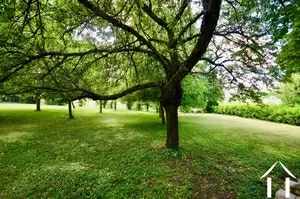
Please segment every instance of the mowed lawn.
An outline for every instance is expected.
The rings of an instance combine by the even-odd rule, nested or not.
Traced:
[[[161,125],[157,114],[144,112],[104,109],[102,114],[98,113],[98,108],[76,108],[74,113],[75,119],[69,121],[66,107],[49,107],[42,106],[42,112],[34,112],[34,105],[10,105],[0,104],[0,198],[177,198],[239,198],[243,199],[266,198],[266,179],[260,180],[261,176],[277,161],[281,161],[296,177],[300,178],[300,127],[235,117],[210,114],[181,115],[179,120],[181,152],[164,150],[165,134],[165,128]],[[271,174],[273,180],[273,195],[278,188],[284,185],[285,172],[278,165]]]

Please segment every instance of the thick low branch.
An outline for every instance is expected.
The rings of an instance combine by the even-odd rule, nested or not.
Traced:
[[[68,97],[68,99],[72,101],[81,99],[85,98],[89,98],[95,100],[115,100],[122,97],[137,91],[149,88],[160,88],[165,84],[162,82],[159,81],[155,82],[150,82],[136,85],[132,87],[126,89],[118,93],[110,95],[104,95],[98,94],[90,90],[89,90],[82,88],[77,87],[75,88],[60,88],[54,87],[56,88],[44,86],[34,86],[26,87],[26,89],[24,89],[17,91],[10,92],[6,92],[0,93],[3,95],[12,95],[28,93],[38,90],[53,93],[58,93],[56,94],[63,93],[70,93],[70,95],[74,95],[74,94],[78,93],[78,95],[74,97]]]
[[[82,95],[81,95],[77,97],[73,100],[85,98],[90,98],[94,100],[115,100],[122,97],[137,91],[149,88],[159,88],[163,86],[163,82],[148,82],[150,83],[145,83],[134,86],[124,90],[118,93],[110,95],[100,95],[93,92],[92,91],[81,88],[77,88],[77,90],[82,92]]]
[[[70,57],[80,57],[85,56],[90,54],[109,53],[131,52],[138,52],[147,54],[151,56],[155,56],[151,50],[149,50],[139,47],[133,47],[135,48],[129,47],[125,48],[121,47],[123,48],[107,49],[94,49],[82,52],[67,53],[63,52],[55,52],[57,51],[49,52],[45,52],[40,54],[34,55],[27,55],[26,57],[27,59],[13,65],[7,70],[7,74],[4,74],[0,75],[0,83],[7,81],[10,77],[22,69],[28,64],[36,60],[38,60],[46,57],[57,56],[61,56],[65,58]],[[18,50],[14,53],[19,54]],[[9,52],[13,54],[13,51]]]

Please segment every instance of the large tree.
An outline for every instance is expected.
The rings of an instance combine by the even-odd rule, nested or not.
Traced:
[[[265,12],[275,8],[267,7],[275,2],[263,1],[224,1],[221,12],[221,0],[206,0],[198,1],[182,0],[178,1],[168,0],[131,0],[107,0],[103,1],[89,0],[68,1],[56,0],[51,1],[43,0],[30,0],[26,1],[8,1],[0,5],[4,13],[1,17],[0,79],[0,83],[23,74],[33,66],[37,65],[41,67],[40,72],[46,77],[64,75],[65,78],[57,78],[52,84],[57,86],[50,87],[38,87],[38,89],[55,90],[65,93],[72,93],[72,100],[86,98],[97,100],[114,100],[139,90],[150,88],[160,88],[160,102],[166,111],[167,125],[167,133],[166,148],[179,149],[178,120],[178,109],[182,99],[182,89],[181,82],[191,71],[204,75],[219,67],[228,73],[229,82],[238,81],[235,75],[250,72],[265,72],[257,69],[262,65],[267,55],[260,49],[267,43],[257,39],[264,36],[269,28],[268,23],[262,26],[261,22],[269,22],[263,17]],[[94,87],[92,77],[98,77],[97,85],[114,85],[108,92]],[[200,71],[193,67],[201,61],[207,62],[212,65]],[[234,65],[238,70],[233,70]]]

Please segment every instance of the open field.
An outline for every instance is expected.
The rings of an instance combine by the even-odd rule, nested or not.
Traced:
[[[266,181],[259,179],[274,162],[281,161],[296,177],[300,178],[300,127],[275,123],[229,116],[210,114],[180,115],[180,138],[181,152],[164,151],[165,129],[161,124],[157,114],[144,112],[104,109],[102,114],[98,114],[98,108],[76,108],[74,115],[76,119],[69,121],[66,107],[42,106],[42,112],[34,112],[34,105],[28,105],[0,104],[0,198],[239,198],[243,199],[266,198]],[[272,172],[274,193],[284,182],[284,172],[278,167]]]

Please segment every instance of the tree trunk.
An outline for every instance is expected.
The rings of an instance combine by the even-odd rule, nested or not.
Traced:
[[[132,103],[127,101],[126,104],[128,110],[131,110],[132,108]]]
[[[149,109],[149,105],[150,107],[149,103],[146,103],[146,110],[148,113]]]
[[[41,103],[40,105],[41,102],[41,99],[38,97],[36,97],[36,111],[40,111],[41,110],[40,107]]]
[[[110,108],[113,109],[113,99],[110,103]]]
[[[165,92],[161,92],[165,95],[161,98],[161,103],[166,112],[167,128],[167,133],[166,148],[178,150],[179,148],[179,141],[178,120],[178,108],[181,103],[182,95],[182,89],[180,83],[178,83],[178,84],[174,86],[175,87]]]
[[[163,107],[161,103],[159,105],[158,111],[160,119],[161,118],[162,118]]]
[[[72,111],[72,102],[70,101],[68,101],[68,109],[69,115],[69,119],[74,119],[74,117]]]
[[[102,113],[102,100],[99,101],[100,107],[100,113]]]
[[[175,104],[171,104],[166,106],[165,107],[166,111],[167,127],[167,137],[166,146],[167,148],[176,149],[176,151],[179,147],[179,143],[178,126],[178,106],[174,105]]]
[[[162,125],[165,125],[166,122],[165,119],[164,109],[161,105],[160,109],[160,113],[159,113],[162,123]]]
[[[114,110],[117,110],[117,102],[118,101],[114,100]]]

